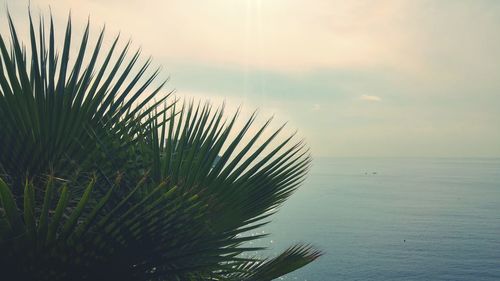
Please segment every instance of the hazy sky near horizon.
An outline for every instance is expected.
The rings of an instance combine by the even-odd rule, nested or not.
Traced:
[[[260,108],[263,116],[276,114],[278,121],[289,120],[289,128],[296,128],[309,144],[314,156],[377,156],[470,157],[481,156],[500,157],[500,1],[417,0],[401,1],[257,0],[215,0],[211,1],[129,0],[31,0],[31,9],[35,15],[40,11],[47,16],[49,4],[60,32],[64,31],[65,19],[71,8],[75,32],[81,32],[90,14],[94,34],[106,22],[108,40],[120,31],[123,38],[132,38],[136,47],[140,46],[145,57],[152,55],[155,63],[163,66],[163,77],[170,75],[169,89],[176,88],[178,96],[208,98],[217,102],[224,100],[232,107],[242,104],[247,109]],[[28,1],[0,0],[7,4],[19,28],[26,28]],[[1,11],[1,32],[6,35],[5,12]]]

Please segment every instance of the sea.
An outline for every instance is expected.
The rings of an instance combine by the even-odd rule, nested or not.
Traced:
[[[270,247],[262,255],[272,257],[295,243],[309,243],[324,252],[323,256],[313,263],[277,280],[310,280],[314,281],[345,280],[351,281],[358,280],[414,280],[487,281],[500,280],[500,159],[492,158],[321,158],[313,160],[313,165],[306,181],[272,219],[271,223],[258,232],[272,235],[255,243]]]

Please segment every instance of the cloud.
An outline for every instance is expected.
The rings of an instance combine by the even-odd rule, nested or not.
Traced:
[[[90,13],[93,23],[99,25],[105,20],[111,35],[121,29],[125,36],[132,36],[135,42],[140,42],[145,52],[154,54],[168,61],[181,60],[244,67],[252,69],[263,69],[281,72],[298,72],[327,68],[359,68],[390,64],[400,67],[413,67],[419,60],[405,54],[415,53],[415,41],[405,35],[407,31],[398,24],[394,24],[394,15],[406,15],[413,10],[406,4],[391,5],[392,1],[384,0],[375,5],[366,0],[359,0],[354,4],[343,1],[316,0],[310,5],[305,5],[301,0],[248,1],[221,0],[203,2],[192,0],[178,1],[151,0],[147,6],[136,0],[128,1],[126,5],[116,8],[121,2],[115,0],[101,1],[88,1],[70,0],[61,2],[54,0],[36,0],[28,1],[0,0],[9,3],[16,12],[25,12],[26,3],[31,3],[34,8],[47,12],[47,7],[51,6],[54,14],[58,18],[56,22],[64,23],[69,9],[76,26],[85,24]],[[140,19],[130,25],[130,18]]]
[[[361,95],[359,98],[359,100],[371,102],[377,102],[381,101],[381,98],[379,96],[369,95]]]
[[[99,28],[105,21],[107,29],[104,46],[109,49],[114,34],[121,30],[123,42],[131,36],[142,48],[144,56],[154,55],[154,62],[167,67],[162,74],[171,74],[173,83],[181,97],[197,96],[200,100],[208,98],[216,105],[225,100],[228,110],[243,104],[242,116],[247,116],[255,108],[261,108],[263,118],[274,114],[290,122],[290,126],[304,130],[313,150],[319,155],[405,155],[408,151],[424,155],[477,155],[500,156],[500,132],[498,111],[500,82],[497,76],[500,71],[500,32],[500,1],[478,1],[314,0],[308,5],[298,0],[254,0],[180,1],[150,0],[146,6],[140,0],[129,0],[125,6],[119,0],[66,0],[0,0],[0,5],[8,4],[22,38],[27,38],[27,7],[30,2],[34,16],[39,10],[47,16],[51,5],[59,40],[63,35],[68,11],[72,9],[76,48],[90,13],[93,30],[90,40],[96,37]],[[0,17],[0,29],[3,35],[8,34],[7,19]],[[451,128],[458,128],[451,133],[439,134],[434,132],[446,132]],[[470,126],[473,122],[485,127]],[[416,115],[427,118],[410,118]],[[380,143],[373,145],[374,138]],[[410,128],[424,128],[417,131]]]

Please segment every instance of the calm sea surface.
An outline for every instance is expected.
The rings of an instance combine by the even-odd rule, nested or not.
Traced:
[[[401,159],[363,158],[341,159],[316,159],[307,181],[283,207],[264,231],[273,233],[270,238],[258,242],[272,247],[268,254],[272,255],[295,242],[311,242],[327,253],[318,261],[283,278],[287,280],[427,280],[500,280],[500,159]]]

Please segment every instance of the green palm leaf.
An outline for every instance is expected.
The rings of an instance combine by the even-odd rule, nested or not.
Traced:
[[[5,120],[0,127],[0,146],[4,148],[0,153],[0,160],[3,170],[20,185],[26,174],[36,177],[52,170],[60,176],[69,176],[72,170],[88,170],[97,163],[102,163],[99,168],[108,176],[113,174],[109,167],[125,169],[130,162],[127,159],[131,143],[145,132],[145,125],[141,125],[142,114],[153,112],[159,104],[149,106],[147,102],[157,95],[164,83],[151,92],[147,92],[159,71],[155,71],[139,86],[150,65],[149,59],[134,75],[135,66],[139,58],[139,51],[127,59],[128,43],[122,50],[117,58],[113,59],[118,41],[118,37],[109,50],[101,65],[97,65],[101,53],[104,29],[100,34],[89,61],[83,60],[88,52],[89,24],[86,27],[73,64],[70,65],[72,33],[71,21],[69,18],[64,38],[61,59],[58,59],[55,51],[57,47],[54,32],[54,25],[51,18],[48,43],[45,36],[45,25],[41,19],[38,37],[30,15],[30,40],[31,52],[27,57],[24,52],[12,20],[9,15],[9,22],[12,46],[10,52],[4,37],[0,36],[0,119]],[[141,101],[141,112],[132,106]],[[165,100],[168,94],[160,99]],[[161,111],[169,110],[169,106]]]
[[[209,104],[166,102],[171,93],[159,94],[166,82],[155,84],[159,70],[149,71],[151,59],[139,65],[140,51],[128,55],[130,43],[120,49],[118,36],[107,50],[103,48],[104,28],[100,33],[94,46],[89,48],[90,24],[86,25],[81,40],[72,54],[72,24],[69,18],[59,57],[52,17],[47,29],[42,18],[37,31],[30,15],[29,52],[25,50],[17,35],[13,21],[9,15],[10,44],[0,35],[0,147],[0,194],[0,271],[23,280],[69,280],[271,280],[306,265],[320,256],[320,252],[304,245],[294,245],[274,259],[248,258],[248,254],[262,249],[248,243],[267,235],[245,235],[269,223],[271,217],[302,183],[310,166],[311,158],[304,142],[284,133],[284,125],[270,132],[271,119],[259,126],[255,126],[256,112],[243,121],[244,126],[237,126],[239,112],[227,118],[224,105],[215,109]]]

